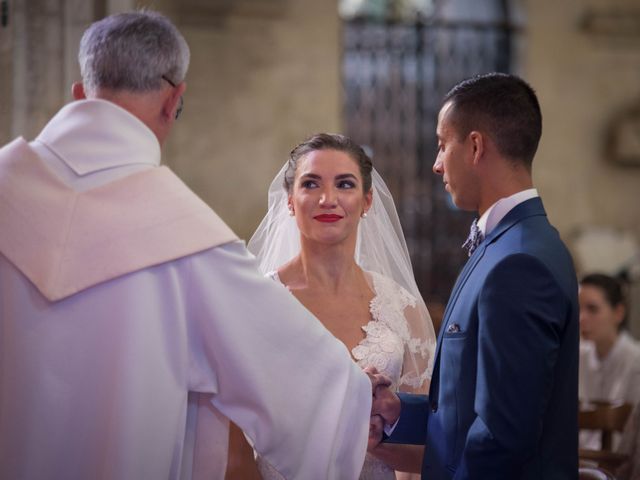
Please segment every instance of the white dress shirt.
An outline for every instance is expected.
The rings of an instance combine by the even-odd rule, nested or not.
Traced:
[[[538,189],[532,188],[518,192],[508,197],[502,198],[489,207],[479,219],[477,224],[484,237],[486,237],[510,211],[518,205],[532,198],[539,197],[537,190]]]

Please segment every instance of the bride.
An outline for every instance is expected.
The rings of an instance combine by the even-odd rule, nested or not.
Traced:
[[[386,186],[362,148],[345,136],[333,134],[317,134],[298,145],[270,186],[268,212],[248,244],[249,250],[255,254],[264,273],[283,285],[339,339],[346,345],[356,362],[363,367],[372,366],[394,380],[393,388],[414,393],[427,393],[435,344],[433,325],[414,279],[406,245],[393,201]],[[395,479],[394,470],[405,472],[420,472],[423,451],[421,446],[382,444],[368,452],[360,479]],[[283,478],[274,469],[258,456],[258,465],[264,479]]]

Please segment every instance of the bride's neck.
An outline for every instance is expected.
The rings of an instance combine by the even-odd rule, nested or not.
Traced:
[[[345,286],[355,285],[354,279],[361,274],[361,270],[356,263],[354,259],[355,244],[346,243],[334,245],[324,245],[302,241],[300,254],[297,258],[299,272],[302,281],[307,287],[318,288],[337,292],[343,290]]]

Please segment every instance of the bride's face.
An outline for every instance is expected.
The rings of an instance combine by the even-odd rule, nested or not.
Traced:
[[[317,150],[309,153],[299,161],[295,176],[293,188],[288,200],[290,208],[293,209],[298,227],[303,237],[310,241],[326,244],[334,244],[352,240],[354,247],[359,222],[362,214],[370,208],[372,199],[371,191],[364,193],[362,177],[357,162],[346,153],[334,150]]]

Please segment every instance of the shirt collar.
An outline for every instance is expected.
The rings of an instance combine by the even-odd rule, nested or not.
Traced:
[[[537,189],[533,188],[518,192],[508,197],[501,198],[485,211],[478,221],[477,224],[484,237],[485,237],[493,230],[509,211],[521,203],[525,201],[539,196]]]
[[[140,119],[112,102],[98,99],[74,101],[60,110],[44,128],[36,140],[42,143],[79,176],[98,171],[125,165],[137,164],[160,165],[160,146],[156,136]]]

